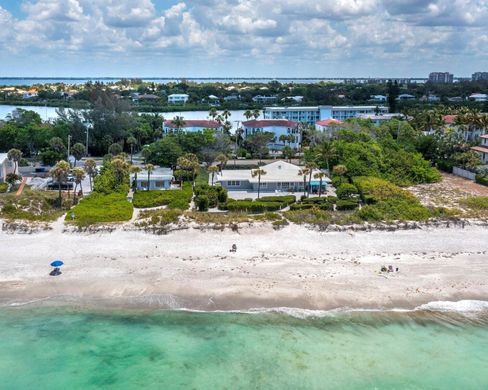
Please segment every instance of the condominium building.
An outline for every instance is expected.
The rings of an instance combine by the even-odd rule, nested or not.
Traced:
[[[375,106],[325,106],[303,107],[266,107],[264,111],[264,119],[284,119],[297,122],[306,123],[314,126],[316,122],[329,119],[333,119],[343,121],[350,118],[354,118],[364,114],[387,113],[389,108],[382,106]]]
[[[454,75],[448,72],[433,72],[429,74],[429,81],[433,83],[453,83]]]
[[[488,81],[488,72],[476,72],[472,74],[472,81]]]

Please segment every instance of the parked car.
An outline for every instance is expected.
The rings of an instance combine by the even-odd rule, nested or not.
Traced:
[[[49,183],[48,181],[47,188],[49,190],[59,190],[59,183],[54,181],[50,181]],[[61,183],[61,190],[72,190],[73,188],[73,183],[71,182],[67,182],[65,183]]]

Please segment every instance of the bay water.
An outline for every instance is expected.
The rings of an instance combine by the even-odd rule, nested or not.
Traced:
[[[426,311],[404,312],[347,312],[297,318],[283,313],[270,312],[255,314],[225,313],[199,313],[179,311],[107,311],[61,307],[49,308],[0,308],[0,389],[289,389],[488,389],[488,313],[463,314]]]

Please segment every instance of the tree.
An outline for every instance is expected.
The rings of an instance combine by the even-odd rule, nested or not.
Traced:
[[[314,178],[317,179],[319,179],[320,183],[318,196],[321,197],[322,191],[323,178],[327,176],[326,175],[324,172],[318,172],[314,174]]]
[[[134,174],[134,180],[132,184],[132,187],[135,193],[137,190],[137,175],[141,172],[141,168],[139,166],[131,165],[130,168],[130,173]]]
[[[75,161],[75,168],[77,164],[77,161],[81,160],[81,158],[85,155],[86,151],[86,150],[84,145],[80,143],[77,143],[72,147],[71,152],[74,157]]]
[[[145,165],[145,169],[147,172],[147,191],[149,191],[150,187],[150,176],[154,169],[155,168],[153,164],[147,164]]]
[[[219,162],[219,171],[222,172],[222,169],[226,167],[225,166],[228,160],[228,158],[225,154],[221,153],[216,157],[216,161]]]
[[[108,154],[110,154],[114,156],[118,155],[123,152],[122,146],[118,143],[113,143],[109,146],[108,150]]]
[[[85,171],[81,168],[75,168],[71,171],[75,179],[74,197],[73,202],[76,203],[77,195],[77,189],[79,185],[80,187],[80,191],[82,196],[83,194],[82,181],[85,179],[86,175]]]
[[[21,176],[16,174],[17,173],[8,173],[5,178],[5,182],[9,184],[12,188],[15,184],[15,183],[21,180],[22,180],[22,178]]]
[[[130,147],[130,162],[132,165],[133,161],[133,158],[134,148],[137,143],[137,141],[135,137],[131,136],[129,137],[128,137],[126,142]]]
[[[214,184],[214,177],[217,172],[219,172],[219,168],[216,166],[211,166],[207,169],[211,176],[211,181],[212,187]]]
[[[67,150],[65,145],[64,144],[63,140],[59,137],[54,137],[50,139],[49,144],[51,148],[52,149],[57,153],[60,155],[66,155]]]
[[[195,180],[196,170],[200,167],[198,157],[194,154],[190,153],[186,153],[186,154],[178,158],[177,162],[177,166],[184,170],[191,171],[193,184],[194,185]]]
[[[311,182],[313,173],[318,167],[318,165],[314,162],[309,162],[306,166],[306,167],[309,171],[308,190],[308,196],[310,196],[312,188]]]
[[[303,176],[303,195],[306,196],[306,185],[307,177],[310,173],[310,170],[306,167],[299,170],[299,175],[302,176]]]
[[[248,111],[247,109],[244,113],[244,117],[247,119],[245,120],[249,120],[253,117],[253,113],[252,111],[248,109]]]
[[[7,156],[9,160],[14,162],[14,173],[17,173],[18,171],[18,164],[20,161],[22,157],[22,153],[20,150],[13,148],[8,151]]]
[[[330,160],[335,158],[337,153],[334,144],[330,141],[326,141],[319,145],[317,149],[318,151],[317,157],[323,161],[324,161],[327,169],[327,171],[330,175],[330,171],[329,162]]]
[[[264,169],[260,168],[251,171],[252,177],[258,177],[258,200],[260,197],[261,179],[262,176],[266,175],[266,171]]]
[[[244,144],[245,148],[250,152],[252,156],[257,157],[261,160],[268,152],[268,148],[267,146],[274,138],[274,134],[270,132],[258,132],[247,137],[246,138]]]
[[[334,166],[332,171],[333,175],[342,176],[344,176],[347,172],[347,167],[344,165],[337,165],[335,166]]]
[[[261,111],[258,109],[254,109],[253,112],[252,116],[256,119],[261,115]]]
[[[146,147],[142,151],[142,153],[146,163],[151,163],[156,164],[160,166],[167,167],[174,167],[177,163],[178,157],[182,156],[184,152],[182,148],[176,140],[174,136],[169,136],[171,137],[166,137]]]
[[[85,161],[84,165],[84,169],[86,173],[89,177],[90,181],[90,190],[93,190],[93,179],[96,174],[97,174],[96,163],[93,159],[89,159]]]
[[[348,183],[343,183],[337,188],[336,193],[338,198],[342,200],[346,200],[354,197],[358,195],[358,191],[355,185]]]
[[[282,151],[282,154],[284,158],[289,160],[290,163],[291,161],[291,160],[295,155],[295,151],[288,145],[284,147]]]
[[[218,115],[217,110],[215,107],[211,107],[209,111],[209,117],[213,119],[215,119],[217,116]]]
[[[179,116],[175,116],[171,122],[176,130],[179,131],[184,127],[186,123],[185,122],[183,117]]]
[[[50,172],[50,176],[57,182],[59,191],[58,206],[61,207],[62,205],[62,195],[61,191],[62,187],[62,183],[65,183],[67,180],[68,173],[70,169],[70,166],[68,162],[64,160],[61,160],[52,168]]]

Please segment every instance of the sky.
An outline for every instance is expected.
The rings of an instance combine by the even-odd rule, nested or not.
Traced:
[[[448,71],[458,76],[469,76],[476,71],[488,71],[488,0],[200,0],[196,1],[152,0],[0,0],[0,77],[249,77],[427,77],[431,71]]]

